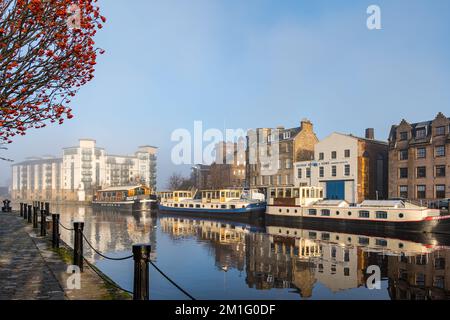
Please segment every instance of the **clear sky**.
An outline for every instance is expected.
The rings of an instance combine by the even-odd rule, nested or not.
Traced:
[[[61,156],[61,148],[77,144],[79,138],[93,138],[111,153],[133,153],[139,145],[149,144],[159,146],[159,186],[164,188],[168,176],[174,171],[187,172],[187,168],[171,165],[170,153],[174,143],[169,140],[174,129],[185,128],[192,131],[195,119],[203,121],[205,128],[242,128],[286,126],[297,126],[303,117],[314,122],[317,135],[322,138],[334,131],[363,135],[365,127],[374,127],[378,139],[387,139],[389,128],[404,118],[410,121],[431,120],[440,110],[450,116],[450,0],[348,0],[308,0],[272,0],[134,0],[128,1],[100,0],[99,4],[108,21],[97,37],[97,44],[107,52],[99,58],[95,80],[81,90],[73,104],[75,118],[61,126],[29,131],[25,137],[19,137],[2,155],[21,162],[25,157],[49,154]],[[373,4],[380,5],[383,30],[369,31],[366,26],[367,7]],[[0,185],[6,185],[10,178],[10,164],[0,162]]]

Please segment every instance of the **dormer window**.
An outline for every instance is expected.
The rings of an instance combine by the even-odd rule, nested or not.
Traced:
[[[290,139],[291,137],[291,132],[289,131],[285,132],[284,131],[283,138],[286,139]]]
[[[426,133],[426,129],[425,127],[421,127],[416,130],[416,139],[421,139],[426,138],[427,132]]]
[[[400,132],[400,141],[404,141],[408,140],[408,132]]]

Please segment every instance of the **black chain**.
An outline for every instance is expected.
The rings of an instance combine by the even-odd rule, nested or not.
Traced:
[[[99,255],[104,258],[109,260],[120,261],[127,260],[133,258],[133,255],[121,258],[112,258],[104,255],[94,248],[87,238],[83,232],[82,234],[84,239],[92,250]]]
[[[192,300],[196,300],[195,298],[182,288],[172,280],[161,270],[151,261],[150,260],[150,264],[165,278],[173,285],[178,289]]]
[[[59,222],[59,225],[64,229],[68,231],[74,231],[74,229],[71,229],[66,227],[62,224]]]

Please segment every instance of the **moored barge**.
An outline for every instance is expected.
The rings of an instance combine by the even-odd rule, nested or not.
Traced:
[[[189,191],[179,191],[163,192],[159,193],[160,199],[159,210],[163,213],[170,213],[180,215],[215,218],[223,218],[233,220],[259,220],[264,219],[266,208],[266,204],[264,195],[255,191],[247,191],[236,189],[225,189],[223,190],[206,190],[197,192]]]
[[[266,215],[266,221],[290,224],[295,224],[307,228],[330,228],[343,231],[373,232],[373,231],[394,233],[399,232],[418,232],[450,234],[450,215],[441,215],[439,210],[431,209],[400,200],[380,201],[368,200],[354,206],[343,200],[323,200],[323,188],[317,187],[300,187],[298,188],[274,188],[270,190]]]
[[[151,189],[145,186],[120,186],[118,187],[112,187],[97,191],[93,202],[92,203],[93,208],[109,208],[124,211],[146,211],[157,207],[157,200],[156,195],[152,193]]]

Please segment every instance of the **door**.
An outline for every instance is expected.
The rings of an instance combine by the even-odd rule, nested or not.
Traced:
[[[336,200],[345,200],[345,181],[328,181],[326,184],[326,197],[327,199]]]

